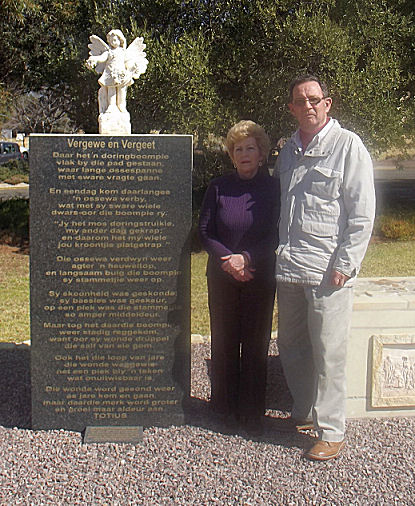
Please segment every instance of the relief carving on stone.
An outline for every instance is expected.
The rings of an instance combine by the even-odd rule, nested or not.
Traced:
[[[372,383],[372,407],[399,407],[404,406],[415,407],[415,335],[387,335],[373,336],[373,356]]]

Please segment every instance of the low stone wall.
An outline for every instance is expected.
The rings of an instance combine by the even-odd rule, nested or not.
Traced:
[[[347,370],[348,393],[347,402],[347,414],[348,418],[392,416],[408,416],[415,415],[415,277],[390,278],[361,278],[356,282],[352,321],[348,347]]]

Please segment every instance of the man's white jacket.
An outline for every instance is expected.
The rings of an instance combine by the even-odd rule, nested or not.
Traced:
[[[327,284],[332,268],[351,277],[347,284],[352,284],[359,270],[370,239],[375,213],[375,197],[372,160],[360,138],[354,133],[342,128],[336,120],[331,119],[327,125],[315,136],[303,153],[298,130],[285,144],[278,157],[274,175],[280,178],[281,190],[281,213],[279,229],[280,244],[277,250],[277,281],[316,285]]]

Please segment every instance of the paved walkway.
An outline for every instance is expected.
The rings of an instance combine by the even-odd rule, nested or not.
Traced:
[[[4,183],[0,183],[0,201],[8,200],[14,198],[29,198],[29,185],[26,183],[22,183],[15,185],[11,185]]]

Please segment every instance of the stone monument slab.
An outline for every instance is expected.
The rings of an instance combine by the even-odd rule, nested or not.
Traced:
[[[79,431],[96,426],[139,426],[181,424],[184,419],[183,405],[188,397],[190,384],[190,258],[192,137],[184,135],[135,135],[127,136],[79,135],[31,135],[30,140],[31,162],[30,198],[31,218],[31,316],[32,358],[32,422],[35,429],[61,428]]]

